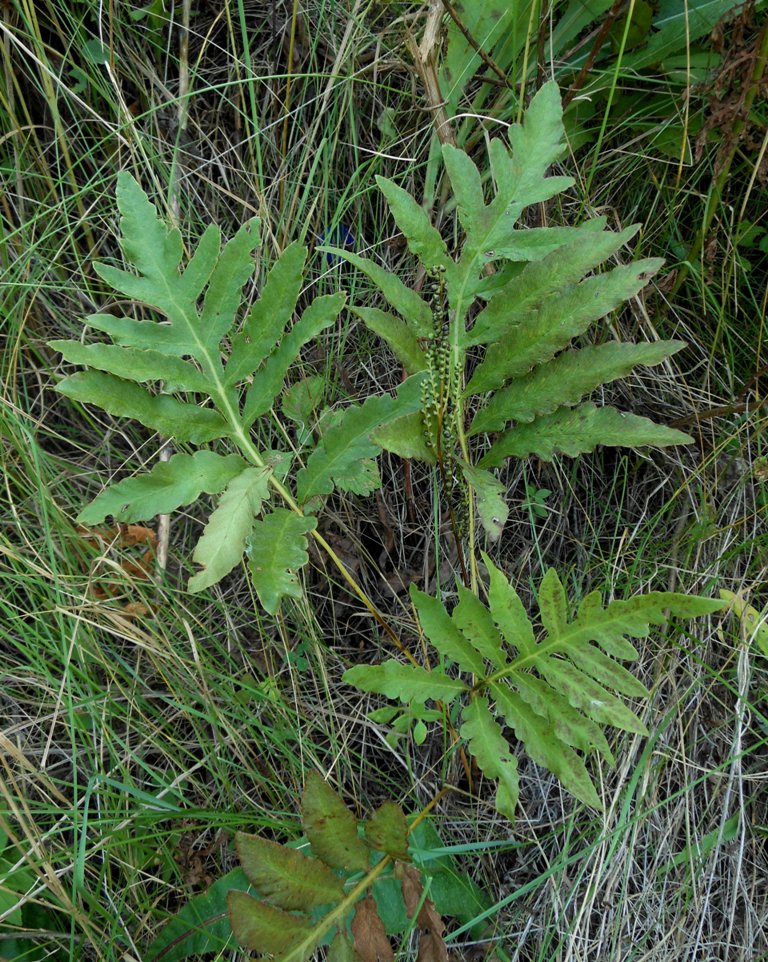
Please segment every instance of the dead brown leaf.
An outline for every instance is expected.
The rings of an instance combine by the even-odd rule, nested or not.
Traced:
[[[395,874],[400,880],[407,913],[412,917],[418,911],[416,921],[421,931],[418,951],[417,962],[448,962],[448,950],[442,937],[446,926],[431,900],[425,898],[419,910],[423,889],[419,871],[414,867],[398,861],[395,867]]]
[[[394,962],[394,954],[374,900],[370,895],[358,902],[351,925],[351,931],[354,938],[354,947],[363,962]]]
[[[448,962],[448,950],[442,938],[429,931],[422,931],[418,947],[417,962]]]
[[[78,526],[76,530],[84,543],[101,550],[116,549],[118,556],[118,564],[128,578],[140,581],[150,580],[155,561],[157,545],[157,536],[154,530],[141,525],[120,524],[114,527],[104,528]],[[91,584],[90,593],[98,600],[102,601],[122,593],[122,588],[104,581],[94,580]],[[150,612],[142,602],[128,601],[123,607],[124,614],[129,618],[145,616]]]

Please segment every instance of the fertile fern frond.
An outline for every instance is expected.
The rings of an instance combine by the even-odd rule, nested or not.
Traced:
[[[598,809],[602,803],[586,766],[587,755],[596,750],[611,765],[614,759],[604,729],[611,727],[640,735],[647,734],[645,726],[625,701],[647,697],[646,687],[621,663],[637,659],[637,651],[627,638],[645,638],[653,625],[660,625],[670,616],[689,618],[714,612],[724,605],[721,601],[660,591],[604,605],[599,591],[587,595],[572,618],[563,586],[554,570],[548,571],[540,587],[538,600],[541,629],[537,634],[516,591],[498,568],[484,555],[490,576],[487,607],[467,589],[459,588],[459,602],[450,615],[438,600],[414,588],[410,594],[425,634],[442,657],[473,678],[470,684],[452,675],[390,660],[379,666],[357,666],[345,672],[345,680],[366,692],[384,694],[405,704],[424,704],[427,699],[447,703],[463,695],[460,734],[485,775],[498,782],[497,808],[504,814],[513,818],[518,789],[516,758],[503,729],[511,729],[523,749],[536,762],[550,770],[573,796]]]
[[[376,435],[382,446],[398,454],[435,463],[437,450],[443,459],[456,458],[478,501],[479,515],[490,538],[498,538],[503,522],[498,493],[491,494],[486,475],[470,476],[473,460],[466,438],[496,435],[490,453],[477,452],[478,467],[494,467],[509,457],[577,455],[604,444],[664,446],[691,442],[682,432],[630,417],[623,432],[614,431],[616,412],[597,411],[584,403],[598,387],[632,372],[638,365],[658,365],[684,346],[680,341],[661,341],[636,345],[613,342],[574,351],[572,342],[639,292],[662,264],[661,259],[645,259],[601,270],[601,265],[631,240],[639,226],[617,232],[607,231],[605,218],[595,218],[577,227],[526,228],[521,219],[526,208],[552,198],[572,186],[573,178],[549,174],[566,149],[558,87],[548,82],[533,98],[522,122],[508,128],[509,148],[500,138],[489,141],[490,187],[467,153],[445,144],[443,158],[464,238],[454,257],[422,207],[403,188],[384,178],[377,179],[399,229],[429,275],[438,277],[445,294],[430,306],[426,298],[412,291],[378,264],[342,250],[334,250],[368,275],[400,317],[373,307],[353,307],[354,313],[389,345],[409,374],[426,371],[433,388],[427,391],[422,413],[403,420]],[[435,409],[444,434],[433,439],[430,409]],[[468,370],[468,350],[481,348],[480,358]],[[497,271],[488,277],[489,264]]]

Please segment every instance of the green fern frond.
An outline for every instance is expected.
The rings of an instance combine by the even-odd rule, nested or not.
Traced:
[[[245,317],[242,328],[232,340],[232,348],[226,365],[225,382],[232,387],[253,373],[270,354],[283,334],[295,310],[302,284],[307,251],[301,244],[293,243],[286,248],[270,270],[259,298]]]
[[[405,704],[423,704],[426,698],[448,701],[468,692],[469,700],[461,706],[461,735],[486,776],[499,781],[498,809],[511,817],[517,795],[516,763],[502,726],[511,728],[522,747],[534,761],[550,770],[572,795],[599,809],[600,799],[586,767],[586,757],[595,750],[611,765],[614,759],[604,729],[611,727],[641,735],[648,734],[644,725],[623,699],[647,697],[645,686],[620,663],[636,659],[638,653],[627,638],[642,638],[670,615],[688,618],[712,613],[723,606],[722,601],[657,591],[625,601],[616,600],[604,605],[598,591],[587,596],[572,619],[566,594],[556,573],[551,569],[541,583],[538,601],[542,629],[538,637],[517,593],[501,571],[483,554],[490,578],[487,606],[468,590],[458,587],[459,602],[450,615],[439,601],[415,589],[410,592],[424,632],[440,655],[474,677],[471,691],[457,678],[390,660],[379,666],[356,666],[345,673],[344,680],[368,692],[384,694]]]
[[[159,462],[148,474],[126,479],[111,486],[94,499],[78,516],[78,522],[87,525],[98,525],[108,516],[113,516],[117,522],[134,522],[161,514],[166,514],[195,501],[202,493],[219,494],[234,478],[245,470],[247,465],[243,458],[235,454],[224,456],[208,451],[201,450],[192,455],[177,453],[166,462]]]
[[[638,365],[652,366],[658,364],[685,346],[681,341],[661,341],[644,344],[632,344],[612,342],[579,350],[564,351],[549,363],[538,366],[529,374],[495,393],[485,408],[481,409],[472,422],[468,435],[501,431],[509,421],[532,422],[538,417],[552,413],[562,406],[572,407],[600,386],[627,375]]]
[[[611,407],[598,407],[590,401],[573,408],[560,408],[552,414],[541,417],[528,424],[522,422],[501,435],[479,462],[482,467],[498,466],[511,456],[522,458],[533,456],[551,462],[558,453],[573,457],[594,451],[598,445],[638,448],[644,446],[664,447],[691,443],[693,439],[682,432],[653,422],[649,419],[632,414],[627,414]]]
[[[502,727],[497,723],[485,698],[477,695],[463,711],[463,723],[460,730],[461,737],[466,741],[470,752],[481,770],[487,777],[498,782],[496,805],[498,811],[510,819],[514,819],[519,796],[519,782],[516,757],[511,753],[510,746],[503,734]]]
[[[297,851],[253,835],[238,833],[236,841],[238,858],[245,873],[260,895],[281,909],[306,911],[341,899],[344,893],[343,880],[326,865]]]
[[[190,591],[200,591],[217,583],[237,565],[242,557],[262,505],[270,496],[268,468],[247,468],[231,480],[223,494],[218,505],[211,515],[193,554],[193,561],[203,566],[204,570],[194,575],[188,585]]]
[[[468,686],[459,679],[453,678],[438,670],[430,671],[417,665],[404,665],[394,659],[388,659],[380,666],[359,665],[347,670],[344,675],[345,681],[368,692],[386,695],[388,698],[398,699],[403,703],[425,704],[428,700],[441,701],[448,703],[454,699],[462,692],[468,690]]]
[[[466,389],[467,396],[495,390],[511,379],[524,376],[534,367],[548,363],[577,336],[584,333],[594,321],[604,317],[645,286],[649,277],[662,265],[660,259],[646,259],[633,264],[615,268],[610,272],[590,277],[571,287],[547,298],[539,305],[528,311],[522,323],[507,327],[503,334],[503,340],[490,345],[485,357],[474,373]]]
[[[76,373],[61,381],[57,387],[58,391],[73,400],[97,406],[117,417],[132,419],[149,428],[162,434],[172,436],[180,440],[199,444],[231,435],[232,429],[218,412],[181,401],[167,395],[153,395],[136,384],[100,371],[93,370]]]
[[[246,543],[249,568],[254,587],[264,608],[271,614],[277,613],[282,597],[301,598],[301,591],[296,572],[309,562],[306,535],[317,526],[316,518],[303,516],[282,508],[276,508],[262,519],[255,522]]]
[[[394,274],[369,259],[363,258],[349,251],[329,246],[317,248],[325,253],[347,260],[362,271],[374,282],[390,305],[402,315],[417,337],[427,337],[431,330],[432,315],[429,306],[416,292],[409,288]]]
[[[89,369],[63,378],[57,389],[74,400],[98,406],[116,417],[129,418],[162,435],[196,445],[225,438],[240,450],[239,455],[203,451],[176,455],[146,474],[117,483],[97,497],[79,516],[84,523],[97,523],[110,514],[119,520],[137,521],[187,505],[204,493],[222,495],[194,551],[193,560],[203,567],[188,582],[192,592],[213,586],[238,564],[247,548],[253,582],[267,610],[275,613],[283,597],[301,595],[296,573],[308,561],[306,535],[316,527],[316,520],[305,516],[293,495],[293,480],[286,480],[292,452],[258,451],[251,440],[250,427],[275,405],[289,371],[305,345],[335,323],[346,301],[343,293],[321,296],[310,302],[292,324],[302,287],[307,251],[301,244],[288,245],[271,269],[258,299],[239,322],[244,287],[254,273],[253,253],[258,244],[258,220],[249,221],[225,244],[217,227],[208,227],[185,266],[180,231],[168,227],[132,175],[122,172],[116,188],[126,269],[98,263],[95,271],[117,292],[159,313],[152,321],[96,313],[86,323],[109,337],[112,343],[50,342],[67,362],[84,365]],[[397,398],[382,397],[342,414],[343,426],[329,432],[315,452],[310,452],[300,482],[301,501],[340,488],[367,494],[381,484],[374,459],[381,449],[370,437],[379,424],[418,409],[418,382],[403,386]],[[287,506],[259,518],[274,489]]]
[[[371,397],[362,404],[347,408],[336,423],[328,429],[308,459],[307,464],[297,475],[297,496],[299,503],[304,504],[310,499],[330,494],[334,488],[361,493],[367,487],[366,464],[379,453],[380,448],[374,439],[377,428],[400,417],[418,411],[420,404],[419,389],[420,377],[402,384],[397,399],[387,395]]]
[[[388,343],[408,374],[416,374],[426,369],[427,359],[418,339],[406,322],[389,313],[376,308],[350,307],[351,312],[360,318],[368,328]]]
[[[322,933],[318,934],[317,928],[307,916],[286,912],[248,894],[231,890],[227,895],[227,903],[233,930],[238,942],[245,948],[255,952],[272,954],[283,960],[290,958],[304,962],[322,938]],[[295,954],[298,949],[300,954]]]
[[[336,792],[315,772],[310,772],[306,780],[301,806],[302,825],[316,855],[331,867],[348,871],[362,871],[368,868],[370,851],[359,837],[354,816]]]
[[[663,262],[658,259],[643,259],[599,272],[604,262],[633,240],[638,224],[617,232],[606,230],[606,218],[595,218],[580,225],[527,228],[522,224],[523,211],[568,189],[574,180],[550,171],[564,154],[565,138],[557,85],[547,82],[533,98],[521,122],[508,128],[508,145],[499,138],[489,141],[490,183],[466,152],[446,144],[441,151],[464,240],[453,256],[425,210],[403,189],[385,177],[376,179],[396,223],[427,274],[426,290],[435,288],[430,303],[381,266],[350,251],[332,251],[368,275],[397,314],[371,307],[354,307],[353,312],[390,347],[409,373],[427,372],[427,386],[421,412],[379,428],[373,437],[382,447],[403,457],[441,464],[441,476],[449,477],[460,469],[476,502],[480,520],[491,541],[499,537],[507,516],[502,487],[486,469],[500,465],[506,458],[586,454],[602,443],[633,447],[690,443],[688,436],[629,415],[619,432],[614,411],[583,402],[601,386],[632,372],[639,365],[657,365],[684,346],[675,340],[636,345],[613,343],[573,350],[573,341],[641,290]],[[502,433],[484,454],[482,435]],[[487,277],[490,263],[497,269]]]
[[[280,344],[268,357],[262,369],[257,372],[247,393],[243,411],[243,420],[246,426],[250,426],[259,417],[267,413],[281,389],[286,375],[304,345],[335,323],[345,303],[346,295],[342,294],[322,295],[315,299],[303,313],[296,325],[285,335]]]

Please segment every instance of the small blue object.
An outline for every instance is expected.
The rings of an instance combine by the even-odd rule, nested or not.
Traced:
[[[321,246],[331,246],[344,249],[353,249],[355,244],[355,237],[351,230],[344,224],[340,224],[323,231],[320,236],[319,241]],[[331,266],[340,263],[340,258],[332,253],[326,253],[326,262]]]

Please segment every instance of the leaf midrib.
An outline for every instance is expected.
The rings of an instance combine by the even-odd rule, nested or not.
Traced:
[[[504,678],[510,677],[525,670],[550,655],[566,650],[570,647],[576,647],[594,640],[594,628],[589,624],[583,626],[577,625],[574,621],[563,634],[553,638],[549,636],[537,646],[534,653],[517,657],[507,667],[484,678],[475,686],[475,690],[480,690]],[[619,614],[599,623],[600,627],[610,627],[626,621],[626,615]],[[621,634],[633,637],[643,637],[624,630]]]

